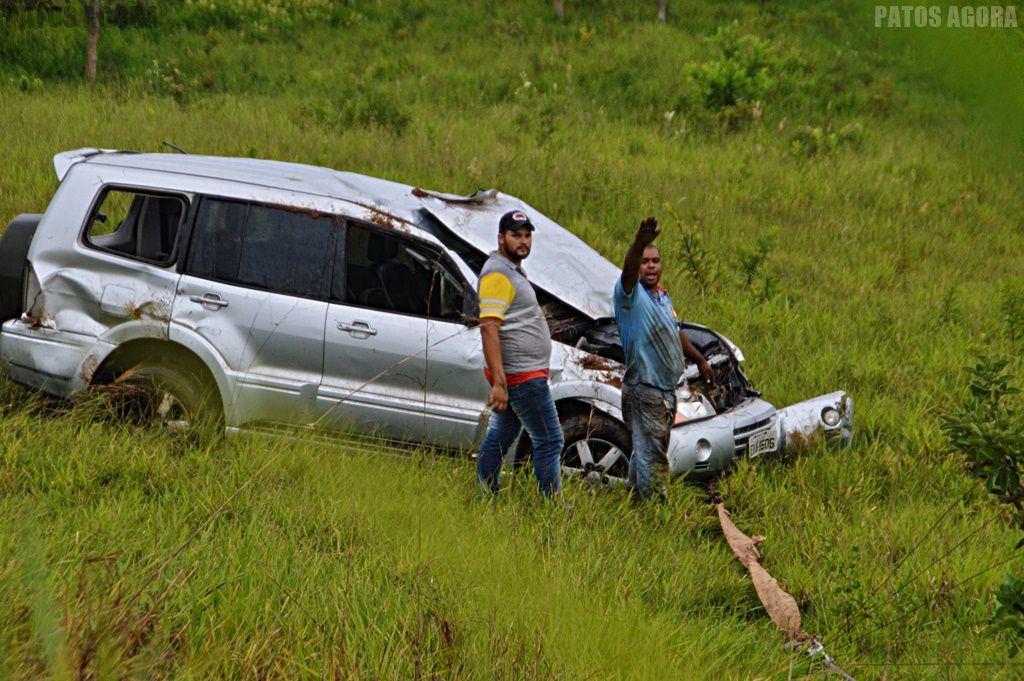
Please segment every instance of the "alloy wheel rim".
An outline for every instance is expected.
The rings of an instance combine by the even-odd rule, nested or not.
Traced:
[[[598,487],[616,487],[625,486],[628,481],[628,455],[613,442],[600,438],[589,437],[573,441],[564,448],[562,454],[562,472],[564,477],[580,479],[586,483]]]

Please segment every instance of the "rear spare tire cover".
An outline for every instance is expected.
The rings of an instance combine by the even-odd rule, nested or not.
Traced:
[[[5,321],[19,316],[23,311],[23,291],[25,270],[27,263],[27,255],[33,236],[42,217],[40,214],[21,214],[14,219],[0,238],[0,321]]]

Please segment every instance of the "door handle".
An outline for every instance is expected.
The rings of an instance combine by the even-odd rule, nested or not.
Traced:
[[[356,320],[350,324],[343,322],[337,322],[337,329],[347,332],[355,338],[356,334],[361,334],[365,337],[373,336],[377,335],[378,331],[370,326],[368,322]]]
[[[191,302],[200,304],[204,309],[211,310],[217,310],[228,306],[228,302],[215,293],[207,293],[202,296],[196,295],[190,295],[189,299]]]

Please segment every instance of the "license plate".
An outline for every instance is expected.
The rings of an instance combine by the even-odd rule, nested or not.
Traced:
[[[776,451],[778,444],[777,434],[773,431],[766,431],[750,436],[748,443],[748,456],[751,458]]]

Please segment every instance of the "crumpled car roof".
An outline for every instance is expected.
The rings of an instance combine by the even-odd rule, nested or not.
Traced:
[[[497,223],[503,213],[516,209],[526,212],[536,227],[532,253],[523,265],[535,285],[593,319],[611,318],[614,314],[612,292],[620,270],[586,243],[529,205],[515,197],[494,190],[482,191],[471,197],[421,190],[410,185],[324,167],[269,160],[162,153],[138,153],[88,148],[59,153],[53,158],[58,180],[77,162],[86,162],[189,175],[326,196],[369,206],[414,225],[422,222],[421,212],[424,208],[459,237],[481,251],[489,252],[497,247]]]

